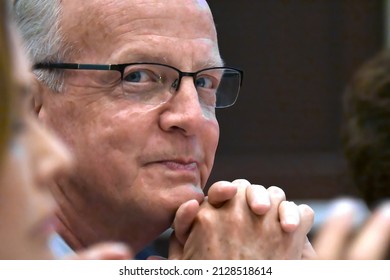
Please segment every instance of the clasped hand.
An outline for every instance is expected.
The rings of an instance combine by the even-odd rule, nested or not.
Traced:
[[[285,191],[277,187],[271,187],[267,189],[260,185],[255,185],[242,179],[231,182],[221,181],[212,185],[205,200],[201,205],[195,200],[188,201],[179,207],[173,225],[174,230],[170,238],[169,259],[293,259],[312,258],[315,254],[306,236],[311,228],[314,218],[314,211],[307,205],[297,205],[293,202],[286,201]]]

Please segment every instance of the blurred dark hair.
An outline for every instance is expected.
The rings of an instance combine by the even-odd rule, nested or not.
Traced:
[[[355,74],[344,92],[343,103],[342,141],[345,155],[348,162],[350,174],[363,199],[367,202],[368,206],[372,207],[381,200],[390,196],[390,50],[384,50],[364,64]]]

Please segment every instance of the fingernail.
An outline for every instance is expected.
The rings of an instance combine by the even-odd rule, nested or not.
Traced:
[[[343,216],[348,214],[352,214],[357,211],[357,203],[354,199],[348,198],[340,198],[331,203],[331,204],[328,211],[329,215],[336,216]]]
[[[269,197],[265,195],[256,195],[255,200],[256,204],[261,205],[270,206],[271,204]]]
[[[296,216],[292,215],[288,215],[285,217],[285,221],[287,224],[294,225],[298,224],[298,218]]]

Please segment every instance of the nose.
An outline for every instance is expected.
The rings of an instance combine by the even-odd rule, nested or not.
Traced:
[[[73,165],[73,160],[70,153],[63,143],[52,133],[47,130],[35,120],[31,124],[31,139],[28,144],[32,151],[32,161],[35,178],[37,179],[37,184],[41,186],[46,186],[48,182],[52,181],[58,176],[66,174],[70,171]]]
[[[163,130],[169,131],[178,130],[188,136],[194,134],[198,131],[199,127],[203,125],[206,120],[215,117],[214,108],[207,108],[201,104],[200,104],[197,91],[194,82],[193,77],[188,76],[184,76],[180,82],[180,86],[172,97],[167,103],[168,109],[161,115],[160,124]]]

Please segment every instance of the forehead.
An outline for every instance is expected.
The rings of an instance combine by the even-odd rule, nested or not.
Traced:
[[[64,7],[63,28],[70,43],[77,44],[81,55],[90,55],[90,59],[99,55],[110,53],[113,58],[123,48],[132,48],[138,52],[150,53],[156,56],[169,55],[169,53],[191,50],[193,56],[195,52],[206,54],[210,57],[214,56],[219,57],[216,31],[211,13],[206,1],[202,0],[122,0],[92,0],[88,1],[68,0],[63,2]],[[163,44],[170,44],[169,48]],[[194,48],[195,44],[199,48]]]

